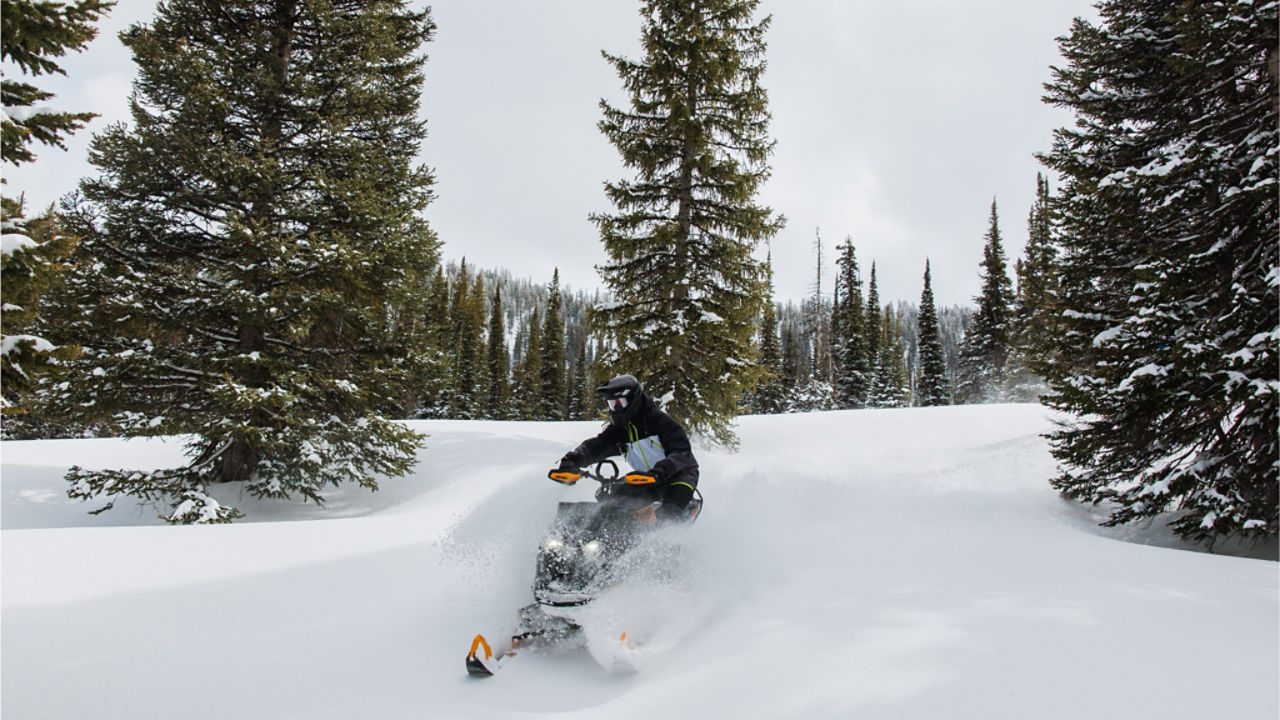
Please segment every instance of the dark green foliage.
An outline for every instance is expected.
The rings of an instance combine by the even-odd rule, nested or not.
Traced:
[[[1053,484],[1067,496],[1111,508],[1110,525],[1172,514],[1172,528],[1184,538],[1211,543],[1221,536],[1274,537],[1278,528],[1280,382],[1277,377],[1280,319],[1277,188],[1280,183],[1280,77],[1277,2],[1207,1],[1193,3],[1109,0],[1099,4],[1100,25],[1079,20],[1060,42],[1066,65],[1056,69],[1045,100],[1075,112],[1075,127],[1057,130],[1052,151],[1042,159],[1064,179],[1055,207],[1060,214],[1062,328],[1053,347],[1048,404],[1077,418],[1051,435],[1052,449],[1063,470]]]
[[[560,290],[558,268],[548,288],[548,297],[541,335],[541,343],[538,349],[540,355],[539,380],[538,384],[540,399],[537,418],[547,420],[561,420],[566,418],[566,357],[564,311]]]
[[[485,401],[485,416],[492,419],[507,419],[513,415],[510,408],[510,358],[505,336],[504,308],[502,303],[501,286],[495,288],[491,303],[488,327],[487,354],[487,366],[488,388]]]
[[[957,401],[961,403],[997,402],[1004,399],[1005,381],[1005,368],[1010,352],[1010,328],[1014,297],[998,225],[997,205],[993,200],[981,267],[982,289],[976,300],[977,308],[963,343],[956,389]]]
[[[1047,368],[1054,364],[1054,343],[1061,324],[1058,304],[1057,253],[1053,238],[1053,205],[1048,179],[1037,173],[1037,197],[1028,215],[1028,239],[1023,258],[1016,264],[1017,298],[1010,328],[1010,360],[1006,368],[1006,387],[1010,400],[1029,401],[1036,399],[1045,389],[1043,378],[1048,373]]]
[[[931,269],[927,260],[918,319],[918,334],[919,372],[916,385],[916,403],[921,406],[934,406],[951,404],[949,383],[942,343],[939,337],[938,321],[931,284]]]
[[[0,259],[0,290],[3,294],[1,326],[4,330],[0,370],[3,393],[0,405],[6,417],[26,413],[24,398],[34,387],[37,377],[55,374],[80,351],[68,340],[56,348],[41,333],[40,300],[64,269],[66,260],[77,241],[63,231],[51,213],[26,220],[23,200],[0,196],[0,233],[6,236]],[[84,48],[97,34],[96,22],[114,3],[97,0],[82,0],[70,4],[24,0],[0,1],[0,59],[15,66],[22,76],[33,77],[55,73],[66,75],[54,59]],[[5,165],[17,166],[34,160],[31,141],[66,149],[61,140],[96,116],[91,113],[61,113],[36,110],[35,105],[55,96],[29,83],[16,80],[7,71],[0,83],[0,98],[5,112],[0,128],[0,151]],[[13,422],[6,422],[5,434],[13,433]]]
[[[866,324],[867,315],[863,303],[861,278],[854,248],[851,239],[847,238],[839,248],[840,255],[837,259],[838,270],[835,288],[836,305],[834,309],[832,325],[836,358],[835,389],[838,408],[858,408],[865,407],[871,384],[871,370],[868,335],[878,332],[878,323],[870,329]]]
[[[758,205],[754,198],[768,174],[767,159],[774,145],[768,136],[767,94],[760,81],[764,66],[766,20],[753,22],[756,0],[648,0],[643,4],[642,59],[635,61],[606,54],[629,94],[630,108],[618,109],[603,101],[600,128],[635,174],[634,179],[605,184],[615,213],[595,216],[609,261],[598,268],[614,302],[593,309],[593,324],[615,343],[609,369],[634,373],[663,407],[689,429],[731,446],[735,441],[731,426],[744,391],[754,386],[758,372],[753,344],[755,323],[765,302],[766,269],[752,256],[759,243],[774,235],[783,223],[769,208]]]
[[[82,51],[97,35],[95,24],[116,3],[103,0],[80,0],[76,2],[43,2],[36,0],[3,0],[0,4],[0,27],[3,41],[0,45],[0,58],[15,65],[25,77],[66,73],[55,60],[70,51]],[[0,84],[0,98],[4,107],[5,119],[0,128],[0,145],[4,162],[17,165],[35,160],[29,144],[33,141],[65,149],[62,139],[85,125],[96,114],[35,111],[36,105],[55,96],[29,83],[13,80],[7,72]]]
[[[420,215],[431,199],[432,176],[415,159],[426,129],[417,116],[424,58],[419,51],[435,30],[429,15],[394,1],[172,1],[160,5],[154,22],[132,27],[122,35],[139,68],[132,99],[133,125],[113,125],[94,139],[90,158],[102,175],[83,184],[84,200],[66,212],[85,237],[69,290],[67,330],[86,339],[80,377],[60,397],[64,405],[109,418],[127,435],[187,434],[190,462],[183,467],[146,473],[71,471],[71,496],[87,499],[122,493],[173,504],[165,516],[174,523],[230,520],[238,511],[215,501],[208,486],[234,480],[250,496],[322,500],[325,487],[350,482],[373,488],[379,478],[403,475],[414,463],[420,437],[374,412],[401,401],[414,346],[401,345],[390,319],[406,314],[392,288],[424,289],[436,265],[438,241]]]
[[[535,307],[528,320],[525,336],[526,340],[521,359],[514,374],[513,383],[514,407],[522,418],[530,419],[539,418],[542,410],[541,379],[541,366],[542,328],[540,308]]]

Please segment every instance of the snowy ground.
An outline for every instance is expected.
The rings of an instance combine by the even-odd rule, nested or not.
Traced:
[[[589,488],[564,488],[545,479],[546,468],[598,426],[592,423],[420,422],[414,426],[431,436],[416,473],[373,494],[353,488],[335,492],[326,509],[229,498],[250,516],[229,527],[167,527],[152,509],[123,506],[95,518],[67,499],[61,477],[67,466],[148,467],[180,460],[179,442],[90,440],[2,443],[2,660],[0,713],[7,720],[58,718],[514,718],[546,715],[589,718],[1023,718],[1276,718],[1280,693],[1280,612],[1276,562],[1182,550],[1158,528],[1112,531],[1096,528],[1090,510],[1064,502],[1046,485],[1054,466],[1041,436],[1051,425],[1038,406],[1018,405],[849,412],[742,418],[739,453],[700,449],[706,510],[685,538],[687,568],[672,584],[620,590],[594,610],[591,651],[622,631],[644,638],[633,673],[609,672],[586,651],[551,656],[522,654],[498,677],[478,681],[464,674],[463,657],[475,632],[498,634],[528,597],[535,549],[559,499],[582,499]]]

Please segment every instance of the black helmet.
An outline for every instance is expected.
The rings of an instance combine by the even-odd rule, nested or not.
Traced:
[[[641,393],[641,386],[637,379],[629,374],[619,375],[597,387],[596,391],[606,403],[611,417],[618,421],[624,420],[634,414],[639,406],[638,400]]]

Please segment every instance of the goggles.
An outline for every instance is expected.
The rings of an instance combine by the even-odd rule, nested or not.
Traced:
[[[610,411],[615,412],[627,408],[627,399],[624,397],[616,397],[606,398],[606,402]]]

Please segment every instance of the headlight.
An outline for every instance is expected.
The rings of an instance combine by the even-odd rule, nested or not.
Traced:
[[[552,537],[546,540],[544,544],[544,549],[550,552],[557,553],[561,553],[564,551],[565,545],[561,539]]]
[[[598,557],[602,551],[602,544],[598,541],[592,540],[582,544],[582,552],[585,557],[589,559],[594,559]]]

